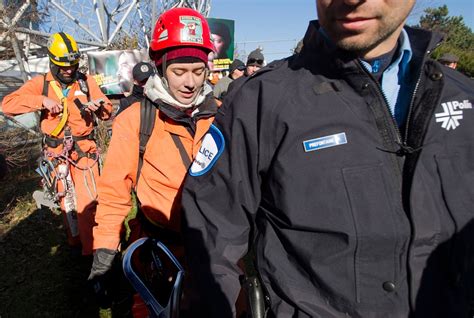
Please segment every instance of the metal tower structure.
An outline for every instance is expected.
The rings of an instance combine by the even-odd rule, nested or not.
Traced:
[[[138,49],[148,48],[150,36],[157,18],[162,12],[175,7],[190,7],[200,12],[207,17],[211,8],[211,0],[40,0],[34,1],[30,0],[18,1],[13,13],[9,16],[5,15],[0,18],[0,40],[8,39],[25,80],[27,76],[28,61],[33,52],[32,47],[45,47],[48,37],[53,33],[61,31],[71,34],[81,47],[81,51],[114,49],[118,47],[118,43],[128,43],[133,42]],[[31,22],[26,27],[22,21],[22,17],[34,9],[37,19],[35,26]],[[15,3],[15,1],[0,1],[0,9],[5,9],[5,2]]]

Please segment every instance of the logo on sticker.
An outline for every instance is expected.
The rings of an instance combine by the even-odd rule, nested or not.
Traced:
[[[225,145],[224,137],[218,128],[213,125],[211,125],[208,131],[204,137],[200,148],[189,170],[189,174],[193,176],[199,176],[204,174],[210,170],[220,156],[224,149]]]
[[[443,112],[435,114],[436,122],[441,122],[441,127],[448,131],[452,129],[456,129],[460,124],[459,120],[463,119],[463,110],[468,109],[472,109],[472,103],[467,100],[462,101],[464,102],[454,101],[443,103],[441,105],[443,109]]]
[[[202,22],[199,18],[191,16],[180,16],[180,23],[185,26],[181,30],[181,42],[197,43],[202,44],[203,42],[203,33]]]
[[[322,149],[336,146],[346,144],[347,142],[346,134],[343,132],[344,133],[340,133],[332,135],[309,140],[303,142],[303,144],[305,152],[320,150]]]

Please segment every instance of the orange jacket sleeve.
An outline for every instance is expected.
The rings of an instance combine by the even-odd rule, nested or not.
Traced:
[[[43,90],[44,78],[41,74],[41,76],[37,76],[28,81],[17,90],[9,94],[3,98],[2,105],[3,112],[7,115],[12,116],[30,112],[38,111],[43,108],[42,104],[45,97],[42,94]]]
[[[117,249],[120,239],[120,233],[123,221],[129,212],[132,206],[131,195],[132,186],[135,182],[138,164],[139,154],[139,139],[140,103],[135,103],[127,109],[127,113],[117,117],[114,122],[112,138],[107,153],[103,171],[99,181],[98,192],[98,203],[95,220],[97,224],[93,229],[94,241],[93,248],[96,249],[100,248]]]
[[[105,95],[101,90],[97,83],[93,77],[94,76],[87,76],[87,83],[89,88],[90,96],[91,100],[94,101],[100,99],[104,100],[104,102],[103,106],[100,110],[96,112],[97,116],[102,120],[106,120],[110,118],[112,113],[113,106],[111,102]]]

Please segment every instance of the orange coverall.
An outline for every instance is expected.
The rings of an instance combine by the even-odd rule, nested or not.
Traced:
[[[61,207],[64,221],[67,231],[69,244],[75,246],[82,244],[82,255],[92,254],[92,228],[94,224],[94,215],[96,200],[92,185],[94,181],[89,171],[83,171],[70,164],[70,172],[75,188],[77,203],[77,216],[79,236],[72,236],[64,211],[64,199],[61,200]],[[41,131],[48,136],[58,125],[61,117],[57,114],[52,114],[42,106],[44,95],[43,97],[44,76],[36,76],[27,82],[19,89],[4,97],[2,107],[5,114],[10,115],[17,115],[30,112],[41,111]],[[87,95],[80,90],[79,84],[76,80],[71,86],[67,96],[69,115],[65,126],[70,127],[73,136],[88,136],[94,130],[92,114],[86,112],[83,118],[78,107],[73,102],[77,97],[83,105],[88,102]],[[87,75],[87,83],[89,91],[90,101],[101,99],[105,100],[103,106],[96,113],[98,118],[105,120],[109,119],[112,111],[112,104],[102,92],[93,78]],[[94,140],[84,139],[76,142],[80,149],[87,154],[96,152],[96,144]],[[49,82],[55,80],[49,71],[46,76],[46,80],[49,84],[48,97],[59,102],[59,98]],[[86,167],[94,163],[94,159],[83,157],[77,161],[78,166]],[[62,143],[55,148],[47,147],[47,151],[57,154],[61,153],[63,149]],[[99,174],[98,165],[94,164],[91,168],[94,179],[98,180]],[[58,191],[63,191],[61,183],[58,182]],[[64,130],[56,138],[64,138]]]
[[[173,231],[180,232],[180,202],[179,197],[181,186],[186,175],[188,167],[184,164],[179,151],[170,134],[178,135],[191,161],[199,150],[202,139],[212,123],[214,116],[197,119],[194,138],[183,124],[177,122],[162,114],[157,110],[153,132],[147,144],[138,184],[135,188],[144,216],[153,223],[158,224]],[[139,157],[140,102],[133,104],[116,118],[113,125],[113,133],[102,175],[98,187],[99,197],[96,215],[96,221],[97,225],[94,229],[94,249],[103,248],[114,250],[118,249],[123,221],[132,208],[131,189],[135,186]]]

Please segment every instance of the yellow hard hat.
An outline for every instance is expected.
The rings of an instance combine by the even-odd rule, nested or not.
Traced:
[[[78,64],[80,57],[80,53],[78,49],[78,45],[72,36],[63,32],[53,33],[49,39],[47,47],[48,47],[48,54],[51,62],[59,66],[69,66]]]

